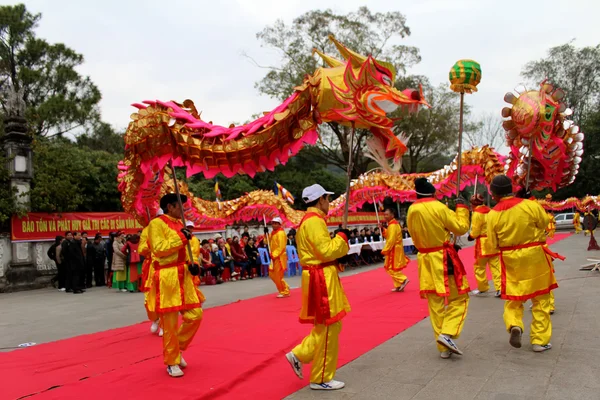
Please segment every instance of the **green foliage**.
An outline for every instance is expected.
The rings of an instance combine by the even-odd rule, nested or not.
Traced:
[[[81,76],[76,70],[83,62],[83,56],[61,43],[51,44],[35,36],[35,29],[41,18],[41,14],[31,14],[24,4],[14,6],[0,6],[0,93],[0,103],[6,113],[6,93],[9,86],[24,89],[24,99],[27,107],[26,114],[31,132],[35,136],[51,136],[60,135],[99,120],[98,104],[101,98],[100,92],[88,77]]]
[[[449,90],[446,83],[436,87],[432,87],[427,84],[424,88],[424,95],[432,108],[409,114],[399,109],[395,115],[402,118],[395,123],[394,130],[396,134],[404,133],[411,136],[407,146],[408,150],[403,159],[403,170],[408,173],[423,172],[429,172],[445,165],[448,159],[452,160],[457,153],[460,101],[460,96]],[[402,80],[399,84],[408,87],[415,87],[417,78],[409,77]],[[465,120],[469,114],[469,110],[466,106],[464,110]],[[465,124],[465,130],[471,129],[469,124]],[[465,149],[467,147],[466,143],[462,143]]]
[[[120,197],[116,182],[117,170],[116,166],[122,155],[112,154],[105,151],[92,149],[80,146],[66,139],[47,140],[42,138],[37,140],[34,145],[34,176],[31,194],[31,201],[32,211],[53,212],[64,211],[112,211],[121,210]]]
[[[118,154],[122,155],[124,152],[124,144],[123,133],[117,133],[111,125],[103,122],[96,123],[76,138],[76,143],[81,147],[96,150],[101,150],[113,154]]]
[[[577,48],[571,42],[549,49],[548,57],[527,63],[521,73],[536,88],[545,79],[566,92],[565,103],[574,110],[574,120],[577,124],[581,125],[585,116],[592,113],[600,100],[600,46]]]

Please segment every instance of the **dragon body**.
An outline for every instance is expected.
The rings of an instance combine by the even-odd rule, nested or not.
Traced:
[[[399,202],[415,200],[414,179],[425,176],[436,186],[438,198],[452,195],[456,191],[458,159],[438,171],[420,174],[398,174],[398,167],[406,150],[406,138],[392,134],[393,121],[386,115],[401,106],[413,112],[426,103],[420,90],[397,90],[391,84],[396,80],[393,65],[357,54],[330,37],[345,61],[317,52],[327,65],[306,78],[290,97],[272,111],[245,125],[224,127],[203,121],[192,100],[177,102],[147,101],[137,105],[125,136],[125,157],[119,164],[120,172],[118,178],[124,209],[144,224],[157,211],[159,197],[174,190],[170,165],[186,167],[188,177],[199,172],[209,179],[222,172],[227,178],[239,173],[251,176],[285,163],[303,147],[317,142],[319,123],[336,122],[345,126],[368,129],[374,134],[368,141],[372,156],[382,167],[381,171],[365,173],[351,182],[350,192],[341,196],[331,204],[330,215],[340,215],[347,200],[352,211],[367,202],[381,201],[388,196]],[[461,154],[461,189],[476,182],[488,186],[495,175],[505,173],[513,179],[515,187],[527,186],[531,189],[557,189],[573,182],[577,173],[583,152],[583,135],[568,117],[572,113],[561,101],[565,94],[544,81],[539,90],[530,90],[519,95],[507,94],[504,99],[513,106],[502,110],[510,154],[503,156],[487,146],[466,151]],[[180,190],[189,197],[184,207],[186,218],[204,227],[219,227],[239,221],[279,216],[290,226],[298,225],[304,212],[293,210],[285,200],[268,191],[255,191],[233,200],[214,202],[196,198],[181,181]]]

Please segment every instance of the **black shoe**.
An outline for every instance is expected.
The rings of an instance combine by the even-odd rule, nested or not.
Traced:
[[[84,292],[81,290],[76,290],[72,292],[74,293],[72,294],[80,294]]]
[[[66,292],[67,293],[71,293],[74,291],[71,289],[66,289],[65,293]]]
[[[86,285],[87,290],[88,289],[93,287],[91,286],[93,285],[90,284]]]

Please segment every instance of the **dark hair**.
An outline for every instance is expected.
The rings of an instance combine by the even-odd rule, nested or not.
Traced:
[[[65,233],[65,237],[69,235],[69,234],[73,234],[74,233],[70,231],[66,231]]]
[[[244,225],[244,229],[246,229],[250,227],[248,225]]]
[[[80,234],[84,235],[82,234],[88,234],[88,232],[87,231],[84,231]]]
[[[204,245],[209,243],[210,242],[206,239],[204,239],[203,241],[202,239],[201,245],[204,246]]]
[[[319,200],[327,198],[328,194],[324,194],[324,195],[315,200],[311,201],[310,203],[306,203],[306,207],[316,207],[319,202]]]
[[[390,212],[393,216],[394,218],[396,217],[396,213],[394,209],[392,208],[386,208],[384,211]]]
[[[57,245],[61,243],[61,242],[64,238],[63,236],[57,235],[55,238],[55,244],[57,244]]]

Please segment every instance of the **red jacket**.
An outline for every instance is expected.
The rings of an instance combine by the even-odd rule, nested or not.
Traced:
[[[132,264],[136,264],[140,262],[141,261],[140,256],[138,252],[139,242],[137,243],[132,243],[131,241],[127,241],[125,245],[121,248],[122,253],[126,254],[129,253],[129,262]]]
[[[230,246],[231,248],[232,255],[234,259],[234,261],[241,262],[247,261],[248,258],[244,250],[241,246],[239,242],[232,242]]]

